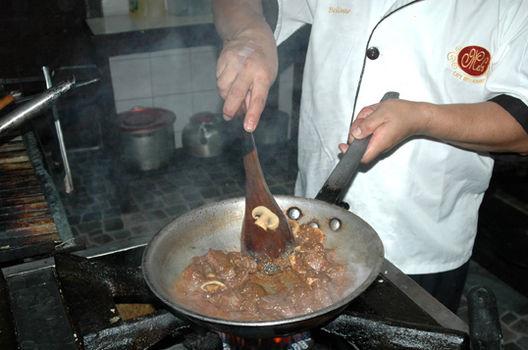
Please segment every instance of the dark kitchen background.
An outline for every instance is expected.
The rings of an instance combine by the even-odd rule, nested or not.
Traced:
[[[60,311],[38,302],[40,293],[54,294],[50,280],[59,280],[66,293],[70,276],[80,272],[81,280],[100,273],[97,263],[89,264],[67,256],[97,257],[110,255],[109,260],[132,262],[139,256],[137,252],[152,235],[181,214],[205,204],[245,195],[245,181],[235,123],[225,123],[220,116],[222,103],[215,88],[215,62],[222,45],[212,23],[209,0],[150,0],[150,11],[130,14],[128,0],[0,0],[0,59],[0,98],[12,94],[15,100],[0,110],[0,118],[20,108],[47,88],[43,67],[48,67],[51,86],[75,79],[78,86],[58,98],[54,108],[48,108],[13,130],[0,136],[0,263],[2,268],[0,322],[2,348],[53,348],[55,344],[82,343],[86,348],[103,346],[87,335],[100,334],[78,320],[71,304]],[[479,230],[465,293],[477,285],[487,287],[495,294],[505,349],[528,349],[528,185],[528,158],[515,155],[495,155],[496,165],[490,188],[482,205]],[[271,90],[265,114],[255,136],[266,180],[273,194],[292,194],[296,173],[296,138],[304,53],[310,29],[306,26],[279,48],[280,70],[277,82]],[[141,332],[141,321],[126,321],[125,311],[119,309],[110,329],[125,334]],[[31,326],[39,320],[49,325],[48,315],[56,312],[57,330]],[[192,348],[187,338],[176,346],[165,340],[150,348]],[[470,323],[465,295],[456,317]],[[185,322],[171,319],[170,327],[189,331]],[[133,258],[123,257],[122,251],[134,251]],[[377,348],[365,345],[344,348]],[[27,271],[39,271],[33,278]],[[57,336],[49,340],[48,330]],[[423,305],[411,298],[410,304]],[[393,317],[381,312],[381,318]],[[437,331],[445,338],[446,330]]]

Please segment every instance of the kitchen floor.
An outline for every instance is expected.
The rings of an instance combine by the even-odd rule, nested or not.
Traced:
[[[232,147],[222,155],[212,158],[195,158],[184,153],[182,149],[178,149],[168,165],[157,170],[142,172],[120,168],[110,155],[100,150],[70,154],[69,159],[74,181],[74,191],[70,194],[65,194],[62,187],[60,176],[55,177],[74,236],[88,247],[101,245],[138,236],[155,234],[165,225],[184,212],[205,204],[228,198],[243,196],[245,191],[245,180],[241,156],[236,147]],[[485,286],[492,290],[496,296],[506,350],[528,349],[528,298],[519,293],[472,260],[465,293],[475,286]],[[273,194],[292,194],[296,175],[295,145],[291,143],[259,146],[259,155],[266,180]],[[466,320],[467,306],[463,297],[458,313],[461,318]]]

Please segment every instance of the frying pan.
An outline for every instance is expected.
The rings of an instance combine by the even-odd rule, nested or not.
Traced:
[[[177,302],[173,296],[174,284],[192,257],[204,255],[210,248],[229,251],[240,250],[242,224],[245,210],[245,198],[241,197],[214,203],[190,211],[175,219],[154,236],[145,249],[142,262],[142,268],[146,282],[155,295],[162,301],[176,314],[206,328],[248,338],[268,338],[296,333],[320,326],[338,316],[345,307],[371,284],[379,273],[384,257],[383,245],[378,235],[366,222],[356,215],[334,204],[339,202],[345,186],[350,184],[349,179],[340,182],[338,178],[351,178],[357,170],[357,166],[366,148],[368,139],[354,141],[343,158],[338,164],[317,196],[326,201],[288,196],[274,196],[278,204],[291,219],[297,219],[302,224],[318,225],[328,237],[324,247],[335,249],[340,263],[345,264],[352,277],[352,281],[343,295],[342,299],[327,307],[311,313],[277,320],[248,322],[217,318],[198,313]]]
[[[249,322],[216,318],[192,311],[185,305],[180,304],[173,298],[173,285],[192,257],[204,255],[210,249],[240,250],[240,236],[245,207],[245,199],[241,197],[210,204],[186,213],[170,223],[154,236],[145,249],[142,264],[143,272],[147,283],[155,295],[177,314],[201,326],[230,334],[252,338],[268,338],[295,333],[322,325],[339,315],[344,308],[373,282],[380,270],[383,259],[383,246],[376,232],[364,221],[356,215],[337,206],[319,200],[286,196],[275,196],[278,205],[291,216],[300,216],[299,222],[317,224],[327,235],[326,248],[336,249],[340,264],[344,262],[354,278],[341,300],[327,307],[308,314],[278,320]]]

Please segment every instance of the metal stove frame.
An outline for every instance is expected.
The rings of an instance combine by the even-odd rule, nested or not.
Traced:
[[[381,344],[396,349],[404,349],[413,342],[433,349],[469,349],[469,329],[467,324],[440,303],[386,259],[377,280],[336,319],[317,331],[340,336],[356,344],[360,342]],[[0,332],[0,343],[17,344],[19,348],[48,348],[77,349],[80,335],[72,328],[69,312],[63,302],[61,287],[57,283],[54,256],[43,259],[8,267],[2,269],[3,279],[0,280],[0,297],[4,296],[3,300],[11,299],[11,305],[0,304],[0,325],[7,325],[6,332]],[[140,334],[146,331],[152,332],[153,325],[162,324],[173,332],[188,331],[190,326],[186,321],[178,318],[168,311],[163,310],[149,318],[141,318],[126,325],[120,324],[90,335],[90,339],[84,338],[85,348],[101,348],[109,342],[124,349],[131,345],[126,333]],[[91,248],[71,253],[75,256],[91,260],[144,247],[150,242],[150,237],[139,237],[103,246]],[[406,305],[394,303],[395,309],[387,317],[376,315],[376,310],[366,310],[372,305],[379,310],[384,310],[387,298],[384,291],[405,295]],[[408,317],[396,318],[414,307],[418,311]],[[4,310],[11,308],[12,319],[11,323],[15,326],[9,327],[10,321]],[[396,294],[393,298],[402,298]]]

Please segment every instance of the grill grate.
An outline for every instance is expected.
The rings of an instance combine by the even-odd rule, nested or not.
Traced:
[[[50,253],[56,245],[62,241],[47,202],[46,196],[40,183],[23,138],[19,136],[0,146],[0,263],[42,254]]]

